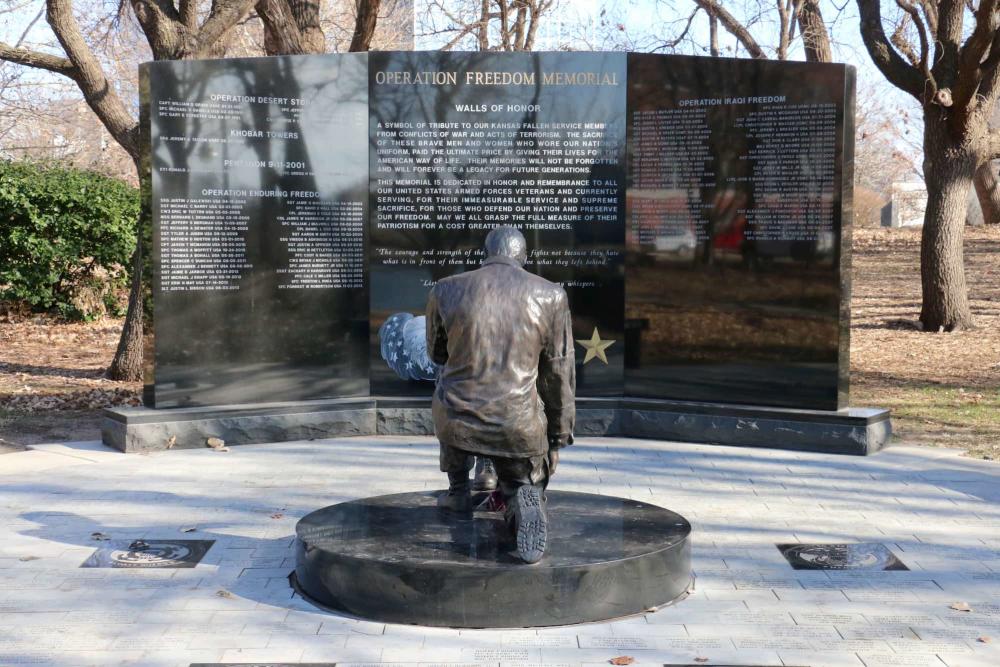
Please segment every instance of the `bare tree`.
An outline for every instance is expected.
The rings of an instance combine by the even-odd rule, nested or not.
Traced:
[[[265,52],[269,54],[317,53],[325,51],[325,41],[320,21],[321,12],[318,0],[210,0],[210,4],[203,6],[196,0],[126,0],[122,6],[130,8],[148,44],[154,59],[215,58],[225,54],[234,31],[254,10],[263,26]],[[0,59],[26,67],[49,71],[72,80],[102,124],[133,160],[137,173],[141,173],[138,122],[118,92],[113,75],[106,71],[75,17],[72,0],[46,0],[46,19],[63,52],[55,54],[0,42]],[[136,381],[142,378],[143,316],[142,249],[140,241],[134,254],[132,284],[123,332],[108,374],[114,379]],[[365,34],[356,40],[358,48],[367,48],[374,30],[379,0],[356,0],[359,29]]]
[[[919,317],[925,331],[951,331],[972,325],[963,260],[963,237],[967,197],[978,170],[1000,155],[1000,130],[991,130],[988,125],[1000,93],[1000,7],[997,0],[964,1],[956,0],[896,0],[900,13],[891,34],[887,34],[880,3],[874,0],[858,0],[861,36],[872,59],[888,81],[917,100],[923,111],[924,180],[929,190],[921,246],[922,307]]]
[[[425,9],[418,19],[424,36],[439,36],[448,38],[440,50],[475,46],[476,51],[529,51],[534,49],[539,26],[555,7],[557,0],[429,0]]]
[[[822,15],[818,0],[777,0],[775,4],[777,15],[777,42],[773,50],[775,59],[787,60],[798,28],[807,60],[818,62],[832,62],[832,52],[830,36]],[[710,53],[718,56],[717,25],[721,25],[745,50],[752,59],[768,59],[767,53],[752,33],[751,28],[766,10],[762,6],[750,17],[738,18],[723,6],[721,0],[693,0],[694,4],[709,17],[710,33]]]

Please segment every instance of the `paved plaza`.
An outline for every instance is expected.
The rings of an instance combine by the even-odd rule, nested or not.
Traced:
[[[582,438],[564,455],[552,487],[633,498],[677,510],[692,521],[696,585],[689,598],[660,611],[613,622],[531,630],[453,630],[375,623],[319,611],[292,592],[287,577],[294,567],[293,533],[296,520],[320,506],[366,496],[442,487],[435,440],[424,437],[361,437],[140,455],[123,455],[93,443],[52,444],[0,457],[0,664],[187,666],[192,663],[316,663],[514,665],[607,665],[613,658],[632,657],[635,665],[736,665],[997,667],[1000,663],[1000,465],[964,458],[947,449],[895,447],[868,458],[607,438]],[[197,567],[170,569],[80,568],[99,547],[135,540],[215,540]],[[909,570],[796,570],[774,545],[791,543],[880,543]]]

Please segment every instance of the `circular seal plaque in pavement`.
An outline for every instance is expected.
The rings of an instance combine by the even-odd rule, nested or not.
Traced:
[[[523,627],[557,625],[603,620],[638,613],[671,603],[686,592],[691,581],[689,523],[677,513],[655,506],[622,498],[570,492],[549,491],[547,509],[550,527],[547,553],[540,563],[526,566],[511,555],[513,545],[501,513],[481,512],[463,516],[436,508],[437,492],[396,494],[362,499],[330,506],[311,513],[297,523],[296,577],[300,590],[321,605],[365,618],[386,622],[453,627]]]

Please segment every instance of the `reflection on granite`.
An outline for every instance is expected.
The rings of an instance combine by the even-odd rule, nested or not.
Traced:
[[[154,388],[150,405],[159,408],[368,395],[366,353],[368,341],[367,292],[363,251],[365,208],[367,201],[367,55],[345,55],[151,62],[141,67],[143,114],[150,122],[146,160],[150,162],[152,227],[150,234],[153,269]]]
[[[304,517],[297,526],[297,580],[302,589],[321,604],[367,618],[396,622],[462,627],[555,625],[618,617],[666,604],[684,593],[690,580],[690,524],[677,513],[637,501],[589,494],[549,491],[547,511],[550,517],[549,545],[542,562],[528,567],[514,557],[511,537],[500,513],[480,512],[464,515],[443,511],[436,506],[436,492],[400,494],[363,499],[323,508]]]
[[[626,267],[628,344],[625,394],[630,396],[836,410],[847,406],[847,345],[849,319],[841,311],[850,298],[843,245],[849,244],[851,198],[850,165],[843,162],[852,147],[853,69],[841,65],[629,54],[628,103],[629,116]]]

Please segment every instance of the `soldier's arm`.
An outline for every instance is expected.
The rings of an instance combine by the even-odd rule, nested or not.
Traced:
[[[447,342],[447,333],[443,324],[438,306],[437,291],[435,286],[430,293],[426,310],[426,338],[428,354],[433,362],[440,365],[444,364],[448,361]]]
[[[541,353],[538,385],[540,396],[543,402],[548,425],[548,436],[550,449],[558,449],[572,443],[575,418],[575,353],[573,344],[571,316],[565,291],[561,290],[552,310],[552,320],[549,333],[549,338]]]

